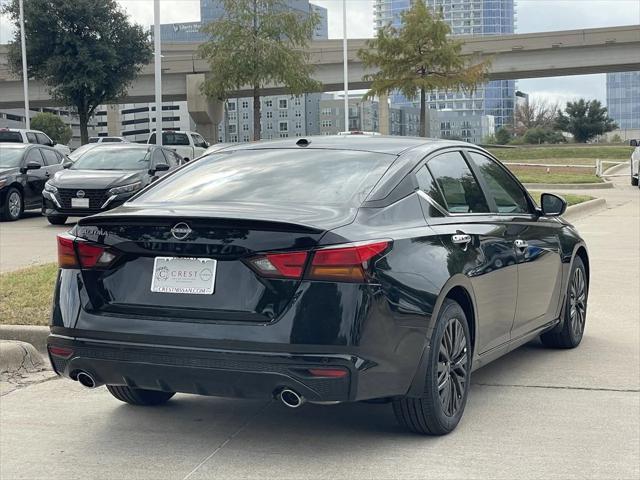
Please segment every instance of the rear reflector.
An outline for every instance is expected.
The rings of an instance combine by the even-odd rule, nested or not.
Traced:
[[[348,372],[344,369],[328,368],[315,368],[311,369],[308,369],[309,374],[316,377],[338,378],[342,378],[346,376]]]
[[[68,234],[60,234],[57,236],[58,246],[58,263],[60,268],[83,268],[87,269],[96,268],[103,268],[109,266],[117,256],[113,253],[108,251],[106,247],[88,242]]]
[[[73,354],[73,350],[71,348],[58,346],[49,345],[48,348],[49,353],[54,356],[65,358],[69,358]]]

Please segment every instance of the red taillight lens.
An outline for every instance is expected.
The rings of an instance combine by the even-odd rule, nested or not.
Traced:
[[[285,253],[269,253],[251,260],[251,264],[264,276],[284,278],[301,279],[308,254],[307,252],[287,252]]]
[[[313,368],[308,370],[309,374],[316,377],[338,378],[342,378],[347,376],[348,371],[344,369],[328,368]]]
[[[367,262],[387,249],[390,242],[385,241],[342,247],[333,247],[316,251],[308,274],[308,278],[318,280],[327,280],[361,282],[366,281],[366,274]]]
[[[49,345],[48,348],[49,353],[54,356],[65,358],[70,358],[73,353],[73,351],[71,348],[58,346]]]
[[[107,247],[89,243],[83,240],[68,234],[60,234],[57,236],[58,246],[58,263],[60,268],[88,268],[105,267],[112,263],[115,258],[115,254],[107,250]]]

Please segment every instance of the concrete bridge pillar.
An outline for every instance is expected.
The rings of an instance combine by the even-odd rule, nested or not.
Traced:
[[[205,74],[189,74],[187,77],[187,105],[189,113],[196,125],[196,131],[202,135],[210,144],[217,143],[218,137],[217,133],[218,125],[222,120],[223,114],[223,102],[209,99],[201,93],[200,87],[205,79]]]
[[[379,97],[378,106],[379,110],[378,114],[379,122],[379,132],[383,135],[390,135],[390,127],[389,104],[389,100],[388,95],[380,95]]]
[[[118,104],[111,104],[107,106],[107,128],[109,136],[120,136],[120,110]]]

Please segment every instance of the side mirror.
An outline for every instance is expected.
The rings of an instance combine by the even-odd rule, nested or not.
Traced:
[[[21,173],[25,173],[29,170],[36,170],[41,168],[41,164],[38,163],[33,161],[29,161],[25,166],[20,169]]]
[[[168,164],[162,163],[157,163],[154,168],[149,169],[148,173],[151,175],[155,174],[157,172],[162,172],[167,171],[171,168]]]
[[[184,156],[183,161],[186,163],[190,161],[190,158],[186,157],[185,158]]]
[[[630,140],[630,146],[635,147],[639,146],[638,145],[638,140],[634,139]]]
[[[567,203],[564,198],[561,197],[554,194],[546,193],[541,194],[541,207],[542,215],[550,217],[555,216],[560,216],[566,211],[567,207]]]
[[[67,161],[63,163],[63,168],[66,169],[70,168],[73,164],[73,162],[69,161]]]

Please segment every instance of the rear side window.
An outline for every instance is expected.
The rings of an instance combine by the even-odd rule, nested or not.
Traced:
[[[427,167],[423,165],[416,173],[416,178],[420,189],[439,205],[444,208],[446,204],[443,199],[441,194],[434,180]],[[440,217],[444,214],[431,204],[429,206],[429,216],[434,217]]]
[[[47,165],[54,165],[58,164],[62,161],[61,160],[59,156],[54,151],[45,149],[41,149],[41,151],[44,157],[45,161]]]
[[[99,139],[98,137],[93,137],[89,138],[89,143],[98,143]]]
[[[487,185],[489,190],[489,194],[494,198],[499,213],[530,213],[529,205],[524,192],[518,184],[498,163],[484,155],[474,152],[470,152],[473,161],[479,167],[480,173]]]
[[[262,150],[243,150],[212,154],[188,165],[136,198],[133,203],[159,202],[181,204],[233,202],[298,205],[302,204],[359,206],[365,199],[396,157],[391,155],[359,151],[299,149],[266,149]]]
[[[25,160],[26,163],[33,162],[35,162],[43,166],[45,165],[41,152],[39,148],[32,148],[27,154]]]
[[[0,142],[2,142],[23,143],[22,137],[20,133],[18,132],[4,131],[0,131]]]
[[[35,134],[31,132],[27,132],[26,135],[29,143],[35,144],[38,143],[37,139]]]
[[[478,183],[466,161],[460,152],[447,152],[431,159],[427,164],[429,169],[440,189],[444,197],[448,211],[452,213],[487,213],[489,209],[483,193]]]

